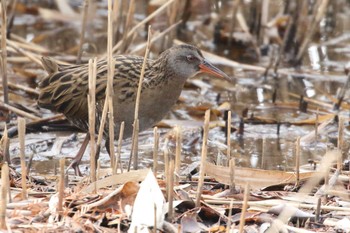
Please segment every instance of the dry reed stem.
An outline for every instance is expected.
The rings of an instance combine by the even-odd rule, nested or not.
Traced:
[[[4,161],[5,161],[9,164],[11,164],[9,149],[10,141],[8,135],[7,125],[5,124],[4,130],[3,133],[3,138],[2,136],[0,143],[2,140],[2,145],[4,157]]]
[[[65,169],[64,171],[65,163],[65,158],[61,158],[59,164],[60,162],[60,169],[59,180],[58,193],[58,197],[57,210],[60,215],[63,214],[63,201],[64,195],[65,177]]]
[[[321,203],[322,205],[321,200],[321,198],[318,198],[317,203],[317,205],[315,213],[315,221],[318,222],[319,222],[320,218],[321,210]]]
[[[179,175],[181,163],[181,157],[182,139],[182,130],[181,126],[176,126],[175,130],[176,132],[176,145],[175,162],[175,173]],[[178,182],[178,178],[176,178],[176,182]]]
[[[146,49],[144,57],[142,66],[139,80],[138,85],[136,98],[134,116],[133,132],[132,137],[132,142],[133,146],[129,161],[128,172],[130,169],[132,158],[134,161],[134,169],[136,170],[138,166],[138,159],[137,150],[135,150],[139,147],[137,146],[138,142],[139,120],[138,122],[139,116],[139,109],[141,94],[142,87],[144,76],[146,64],[148,57],[148,56],[150,49],[151,30],[151,26],[149,26],[148,29],[148,35]]]
[[[300,48],[296,57],[296,61],[299,62],[302,58],[311,40],[317,26],[320,22],[327,8],[327,7],[329,0],[321,0],[320,4],[316,6],[317,8],[316,12],[315,10],[315,15],[311,24],[307,31],[307,33],[304,38],[303,42],[301,44]]]
[[[114,1],[113,7],[112,12],[113,10],[112,17],[112,25],[114,25],[113,30],[113,40],[112,44],[115,44],[115,42],[118,30],[119,30],[119,26],[120,22],[118,19],[120,14],[119,13],[118,11],[120,10],[121,1]]]
[[[20,47],[20,43],[8,40],[7,41],[8,45],[16,51],[21,54],[22,54],[27,57],[32,61],[41,66],[42,66],[41,57],[42,56],[35,53],[27,51]]]
[[[155,178],[157,175],[158,159],[158,154],[159,142],[159,138],[158,127],[154,127],[153,131],[154,139],[153,156],[153,171]]]
[[[79,41],[78,52],[77,57],[76,64],[80,64],[81,62],[82,51],[82,47],[84,42],[85,35],[86,23],[87,25],[88,8],[90,4],[90,0],[84,0],[83,13],[82,23],[80,36]]]
[[[7,69],[7,47],[6,43],[7,39],[6,37],[7,33],[7,17],[6,13],[7,9],[7,2],[6,0],[2,0],[1,7],[2,22],[1,27],[1,59],[2,79],[3,93],[4,103],[7,104],[9,103],[8,94],[8,88]]]
[[[4,103],[0,101],[0,107],[1,107],[9,111],[11,111],[22,117],[23,117],[36,121],[40,120],[42,119],[38,117],[17,108],[8,104]]]
[[[227,46],[230,47],[231,47],[233,36],[234,31],[236,24],[236,20],[237,12],[239,8],[241,0],[234,0],[233,3],[232,8],[231,21],[229,25],[229,37],[227,42]]]
[[[259,207],[263,206],[265,207],[269,207],[276,206],[276,202],[271,202],[267,200],[268,201],[248,201],[247,204],[251,207],[255,207],[255,206]],[[325,205],[321,205],[321,210],[328,211],[342,211],[346,212],[350,211],[350,207],[333,206]],[[296,202],[282,202],[284,203],[288,203],[288,205],[293,206],[300,208],[311,209],[316,209],[318,205],[314,204],[307,204]],[[220,205],[229,205],[231,201],[226,199],[217,200],[209,199],[204,199],[204,200],[207,204]],[[232,201],[233,206],[234,205],[243,205],[243,201]]]
[[[344,141],[344,132],[345,122],[345,118],[340,116],[339,118],[338,127],[338,138],[337,147],[340,153],[341,155],[342,153],[342,149]],[[342,156],[339,156],[337,162],[337,168],[340,172],[341,171],[342,165]]]
[[[0,213],[0,229],[6,229],[6,212],[8,201],[8,194],[10,190],[9,185],[9,168],[7,163],[4,163],[1,168],[1,194]]]
[[[205,167],[205,163],[207,159],[207,148],[209,129],[210,113],[210,109],[208,109],[207,111],[206,109],[205,116],[203,130],[203,140],[201,154],[200,174],[197,191],[196,200],[196,207],[200,207],[201,200],[201,196],[204,183]]]
[[[90,171],[91,181],[94,182],[96,181],[96,157],[95,159],[96,153],[95,132],[96,128],[95,126],[96,120],[95,118],[96,114],[96,80],[97,64],[97,60],[96,58],[89,60],[89,85],[88,101],[89,123],[90,145]]]
[[[161,39],[166,35],[173,30],[181,23],[182,23],[182,20],[180,20],[166,29],[156,35],[153,35],[151,40],[151,44],[154,44],[157,40]],[[141,44],[143,45],[138,46],[129,53],[131,54],[136,54],[144,52],[147,43]]]
[[[133,166],[134,170],[137,170],[138,168],[138,143],[139,125],[139,119],[135,119],[137,120],[134,120],[133,128],[132,145],[132,149],[129,161],[128,170],[129,171],[131,166],[131,162],[133,158]]]
[[[167,180],[168,181],[167,183],[168,189],[167,187],[168,193],[168,219],[171,223],[174,215],[173,202],[174,196],[173,198],[174,182],[174,161],[172,158],[169,162],[169,166]]]
[[[21,174],[22,194],[22,198],[23,200],[27,199],[28,195],[27,193],[26,178],[27,174],[25,160],[25,123],[26,125],[25,120],[24,118],[18,118],[18,135],[20,147],[20,151],[21,169]]]
[[[114,115],[113,98],[114,92],[113,87],[113,83],[115,68],[115,61],[113,58],[112,46],[113,40],[113,27],[112,12],[113,14],[112,7],[112,0],[108,0],[108,29],[107,52],[107,63],[108,69],[107,92],[107,99],[108,103],[109,121],[109,146],[111,165],[112,170],[112,174],[116,174],[115,165],[115,161],[114,140]]]
[[[176,0],[170,0],[164,4],[151,14],[148,16],[143,20],[132,28],[127,34],[127,38],[130,38],[136,31],[137,30],[147,23],[156,16],[163,12],[169,5],[175,1]],[[119,49],[122,43],[120,40],[113,48],[113,52],[114,52]]]
[[[300,143],[301,137],[299,136],[296,141],[295,146],[295,152],[296,150],[295,154],[296,160],[295,164],[296,176],[296,182],[295,186],[298,187],[300,182],[300,155],[301,157],[300,148]]]
[[[243,233],[244,231],[245,219],[245,215],[247,210],[248,204],[249,189],[249,185],[247,182],[244,189],[244,196],[242,209],[240,219],[239,229],[239,233]]]
[[[123,168],[121,162],[121,153],[122,143],[124,131],[125,126],[125,122],[123,121],[120,126],[120,128],[118,140],[117,154],[115,164],[116,165],[115,169],[117,172],[117,167],[119,163],[120,165],[120,170],[122,174],[123,172]]]

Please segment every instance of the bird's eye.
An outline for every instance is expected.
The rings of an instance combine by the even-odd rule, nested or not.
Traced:
[[[192,62],[196,60],[196,58],[192,55],[187,55],[187,60],[190,62]]]

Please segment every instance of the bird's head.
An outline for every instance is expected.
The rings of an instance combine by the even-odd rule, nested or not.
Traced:
[[[217,68],[204,58],[201,52],[197,47],[191,45],[185,44],[181,44],[183,45],[178,45],[173,47],[166,51],[167,62],[167,66],[170,67],[173,72],[178,76],[186,79],[192,77],[198,73],[207,73],[217,77],[222,78],[228,79],[228,76],[223,72]]]

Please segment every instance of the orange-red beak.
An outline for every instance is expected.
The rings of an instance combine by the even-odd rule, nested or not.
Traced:
[[[220,78],[224,78],[229,80],[229,77],[223,72],[219,69],[217,68],[206,60],[204,59],[200,65],[199,64],[200,72],[208,73]]]

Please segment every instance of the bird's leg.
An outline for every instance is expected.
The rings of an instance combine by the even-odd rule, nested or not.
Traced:
[[[67,173],[68,169],[73,168],[75,172],[75,175],[79,176],[83,176],[82,175],[79,169],[79,165],[81,161],[85,151],[90,139],[90,135],[91,134],[87,133],[83,142],[77,154],[74,158],[70,165],[68,167],[66,171]]]

